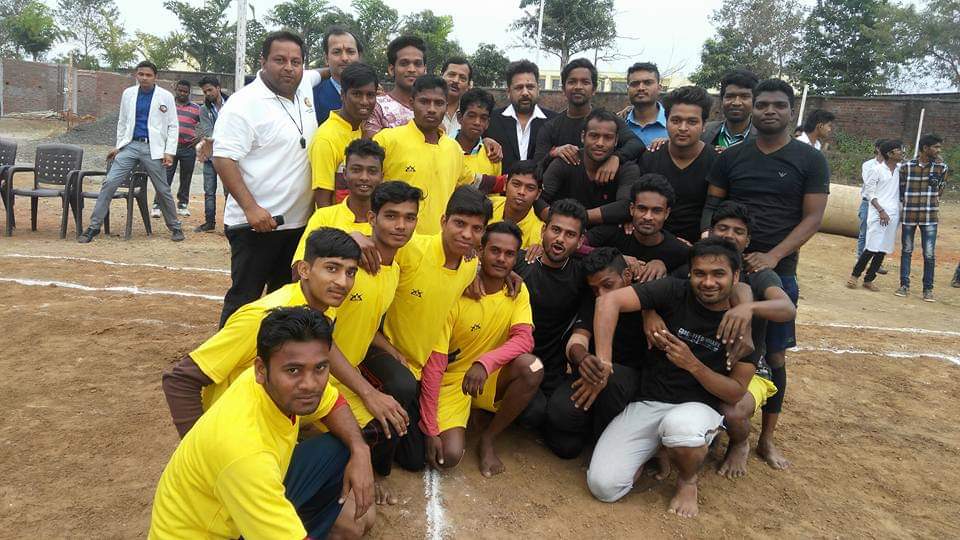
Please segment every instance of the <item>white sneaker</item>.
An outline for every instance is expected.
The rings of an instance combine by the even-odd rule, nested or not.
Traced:
[[[177,210],[177,214],[180,216],[190,216],[191,214],[187,206],[188,205],[178,205]]]
[[[162,214],[160,209],[159,206],[155,205],[152,208],[151,213],[151,217],[154,218],[160,218]]]

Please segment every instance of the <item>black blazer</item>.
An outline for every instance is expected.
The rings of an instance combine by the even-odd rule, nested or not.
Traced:
[[[505,174],[515,161],[533,158],[539,129],[547,120],[554,117],[557,113],[551,110],[541,107],[541,110],[547,118],[546,119],[538,118],[532,120],[530,140],[526,156],[520,156],[516,128],[516,121],[511,117],[507,117],[502,114],[506,107],[502,107],[494,110],[491,116],[489,126],[484,136],[494,139],[501,144],[503,153],[503,170]]]

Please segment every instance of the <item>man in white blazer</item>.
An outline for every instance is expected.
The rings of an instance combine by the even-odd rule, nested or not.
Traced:
[[[165,222],[172,234],[172,241],[182,241],[184,237],[169,184],[167,180],[165,168],[170,166],[177,151],[179,125],[175,101],[172,93],[156,85],[157,68],[152,62],[144,61],[137,65],[135,76],[139,85],[127,88],[122,95],[117,131],[116,147],[107,154],[107,161],[113,160],[96,202],[89,226],[81,235],[78,242],[89,243],[100,233],[100,226],[109,210],[109,202],[119,186],[139,161],[148,174],[155,188]]]

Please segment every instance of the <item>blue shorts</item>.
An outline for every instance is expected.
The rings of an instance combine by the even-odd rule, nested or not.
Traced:
[[[766,334],[766,351],[767,355],[785,350],[796,346],[795,319],[784,323],[768,322]],[[780,274],[783,288],[796,307],[798,305],[799,295],[799,287],[796,275],[785,276]]]

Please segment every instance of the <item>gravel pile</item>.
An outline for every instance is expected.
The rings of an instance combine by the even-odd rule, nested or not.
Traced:
[[[119,111],[115,111],[93,122],[81,124],[52,140],[59,142],[81,145],[107,145],[111,146],[115,144],[117,124],[119,115]]]

